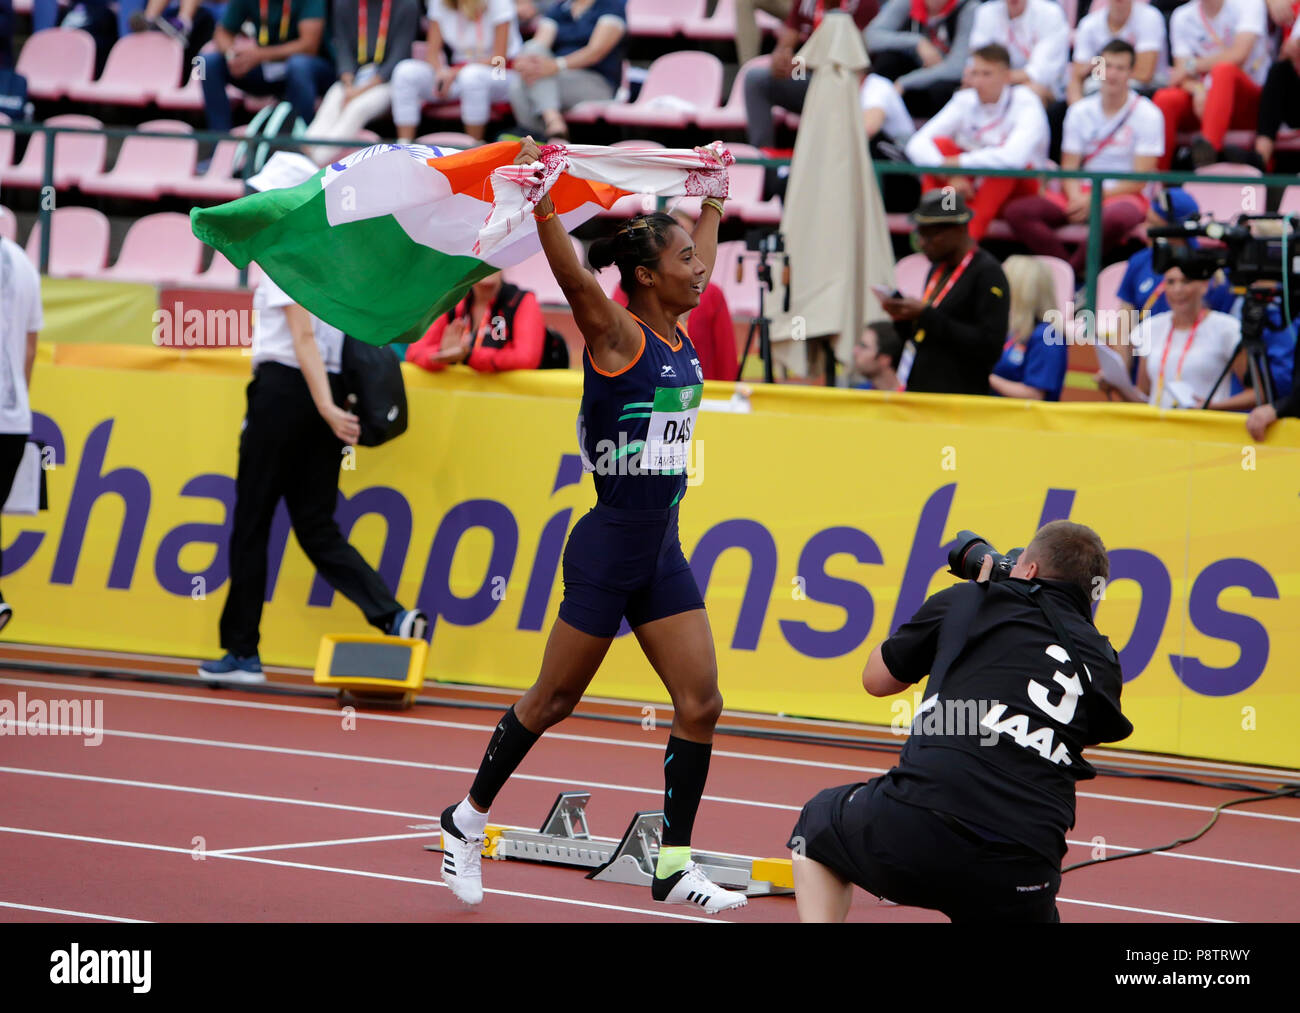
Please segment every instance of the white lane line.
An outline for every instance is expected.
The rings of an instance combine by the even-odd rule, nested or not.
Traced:
[[[418,813],[348,805],[278,796],[272,796],[144,781],[16,767],[0,766],[0,773],[47,777],[112,785],[187,793],[244,800],[310,807],[395,817],[435,820],[439,817],[435,814]]]
[[[209,852],[209,857],[310,871],[326,872],[341,875],[426,886],[447,887],[441,881],[337,867],[326,866],[244,855],[223,855]],[[709,923],[726,922],[716,918],[702,917],[523,892],[485,888],[483,893],[582,907],[628,913],[666,919]],[[176,854],[192,855],[192,849],[105,838],[60,833],[24,828],[0,826],[0,833],[6,833]]]
[[[1214,812],[1215,806],[1193,804],[1151,799],[1143,799],[1109,794],[1077,792],[1077,797],[1108,801],[1146,805],[1154,807],[1169,808],[1207,812]],[[1300,816],[1293,816],[1265,813],[1238,808],[1221,810],[1223,815],[1233,815],[1286,822],[1300,823]],[[1274,801],[1285,802],[1287,799],[1278,799]]]
[[[279,796],[272,796],[84,774],[57,772],[35,769],[0,766],[0,773],[51,778],[126,787],[158,790],[288,805],[433,821],[438,819],[437,815],[357,806]],[[1300,875],[1300,868],[1295,868],[1187,853],[1178,851],[1156,852],[1157,857],[1164,857],[1236,866],[1244,868]],[[1142,848],[1126,846],[1107,841],[1104,848],[1120,852],[1134,852]],[[1067,840],[1068,845],[1089,850],[1097,846],[1094,841]],[[365,838],[360,840],[381,840],[386,838]]]
[[[1265,871],[1272,871],[1291,874],[1300,874],[1300,868],[1288,867],[1192,854],[1176,851],[1155,852],[1155,856],[1236,866]],[[1141,848],[1122,846],[1108,841],[1100,847],[1105,851],[1132,852],[1145,850]],[[1067,844],[1090,850],[1100,846],[1091,841],[1075,841],[1067,839]]]
[[[207,856],[227,857],[231,855],[280,850],[292,850],[353,844],[435,837],[439,836],[437,832],[422,831],[424,832],[304,842],[220,849],[206,852]]]
[[[165,735],[154,733],[132,732],[106,728],[101,730],[105,738],[124,738],[184,745],[193,745],[351,762],[475,775],[477,768],[395,759],[227,741]],[[516,772],[511,779],[568,786],[570,790],[578,784],[585,788],[597,788],[662,797],[664,789],[625,785],[581,779],[549,777]],[[800,811],[801,806],[791,805],[705,794],[701,797],[705,801],[794,812]],[[71,725],[47,725],[48,730],[71,734]]]
[[[28,905],[12,902],[0,901],[0,907],[28,911],[55,914],[88,919],[120,923],[145,924],[150,923],[137,919],[77,911],[56,908]]]
[[[236,700],[212,699],[196,696],[107,687],[77,686],[93,695],[97,694],[182,702],[203,705],[328,717],[333,722],[339,722],[340,714],[331,701],[324,701],[328,706],[320,707]],[[715,749],[711,755],[744,760],[875,774],[883,773],[889,768],[864,766]],[[488,735],[494,730],[496,724],[482,724],[367,712],[356,714],[356,722],[380,722],[478,732]],[[546,732],[545,739],[591,743],[651,750],[662,753],[665,748],[665,742],[641,742],[631,740],[552,731]],[[45,681],[0,678],[0,684],[67,690],[69,685]]]
[[[1229,920],[1221,919],[1121,905],[1067,898],[1057,896],[1057,903],[1073,904],[1104,909],[1154,915],[1171,918],[1210,923],[1228,924],[1233,923]]]

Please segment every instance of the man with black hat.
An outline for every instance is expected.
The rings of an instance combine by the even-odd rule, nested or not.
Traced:
[[[907,344],[898,373],[907,391],[988,395],[988,376],[999,359],[1007,336],[1009,309],[1009,287],[999,262],[972,240],[967,227],[972,215],[961,195],[950,187],[927,192],[911,217],[921,251],[932,263],[921,300],[904,296],[882,299],[882,309],[895,322],[897,333]]]

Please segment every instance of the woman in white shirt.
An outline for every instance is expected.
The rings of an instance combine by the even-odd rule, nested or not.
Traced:
[[[1132,332],[1131,351],[1146,360],[1139,378],[1142,400],[1097,379],[1102,393],[1119,395],[1122,400],[1144,401],[1162,408],[1202,408],[1214,384],[1230,361],[1246,389],[1230,395],[1227,378],[1216,390],[1209,407],[1218,410],[1243,410],[1255,407],[1256,395],[1246,382],[1245,354],[1234,355],[1240,340],[1240,323],[1235,317],[1208,309],[1203,303],[1209,281],[1188,279],[1177,266],[1164,273],[1165,291],[1171,310],[1148,317]]]
[[[507,69],[522,47],[514,0],[429,0],[426,60],[407,59],[398,64],[392,74],[392,113],[399,141],[409,142],[414,138],[424,101],[460,99],[464,131],[477,140],[483,140],[493,103],[508,101],[512,71]],[[452,50],[451,65],[445,63],[444,44]]]

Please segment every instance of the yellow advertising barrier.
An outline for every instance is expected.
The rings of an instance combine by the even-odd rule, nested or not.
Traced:
[[[906,726],[912,701],[870,699],[858,681],[869,650],[952,578],[944,574],[947,543],[960,528],[974,529],[1003,549],[1024,544],[1042,522],[1065,515],[1095,527],[1111,551],[1112,577],[1097,608],[1097,623],[1122,653],[1125,709],[1136,726],[1129,748],[1300,767],[1300,423],[1284,421],[1257,447],[1246,437],[1241,415],[1156,412],[1148,408],[758,387],[749,413],[701,412],[691,482],[681,510],[681,540],[708,602],[724,696],[730,708]],[[227,581],[226,539],[248,360],[235,352],[132,351],[148,368],[111,368],[118,353],[66,348],[36,375],[37,436],[56,448],[48,514],[4,519],[5,596],[17,609],[10,636],[42,643],[206,657],[217,655],[217,624]],[[560,601],[560,556],[568,531],[595,499],[576,454],[575,425],[581,376],[563,371],[478,377],[458,368],[434,376],[406,366],[412,428],[389,446],[344,454],[339,522],[407,604],[419,604],[432,618],[429,678],[521,688],[531,684]],[[322,634],[366,631],[361,615],[319,580],[292,539],[282,511],[274,527],[261,656],[268,663],[311,667]],[[631,637],[621,636],[592,687],[595,694],[654,701],[668,698]],[[705,397],[726,400],[732,386],[708,384]]]

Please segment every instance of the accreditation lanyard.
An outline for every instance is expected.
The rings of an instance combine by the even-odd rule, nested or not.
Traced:
[[[1022,44],[1017,36],[1013,21],[1008,18],[1007,35],[1008,40],[1016,51],[1020,53],[1026,62],[1031,58],[1034,41],[1031,37],[1028,47]],[[1030,30],[1032,36],[1033,27],[1031,24]],[[1026,8],[1026,15],[1028,11]]]
[[[1112,143],[1124,126],[1135,108],[1139,97],[1134,95],[1127,104],[1120,117],[1113,127],[1091,151],[1084,155],[1081,161],[1081,168],[1085,166],[1103,150]]]
[[[358,67],[365,66],[368,62],[368,0],[360,0],[359,7],[358,50]],[[383,63],[391,11],[391,0],[383,0],[378,27],[374,60],[376,64]]]
[[[269,0],[259,0],[259,45],[264,47],[269,45],[269,31],[267,25],[269,18]],[[277,42],[284,42],[288,34],[291,5],[290,0],[281,0],[281,22]]]
[[[983,144],[983,135],[998,126],[1007,118],[1013,100],[1012,89],[1009,85],[1004,91],[1002,99],[999,104],[998,114],[993,120],[981,126],[974,127],[972,148],[976,143]]]
[[[928,306],[937,307],[964,272],[973,258],[975,250],[971,249],[965,256],[954,271],[949,275],[946,283],[935,297],[931,300],[932,295],[939,282],[939,277],[937,272],[927,285],[922,301]]]
[[[1210,51],[1226,48],[1230,42],[1233,34],[1230,27],[1225,36],[1220,36],[1216,30],[1211,20],[1207,18],[1204,9],[1203,3],[1198,3],[1198,13],[1204,27],[1209,35],[1213,47]]]
[[[1162,403],[1163,390],[1165,385],[1165,371],[1170,349],[1173,342],[1174,330],[1171,316],[1171,329],[1163,351],[1160,366],[1157,382],[1156,406],[1160,407]],[[1189,333],[1183,349],[1177,362],[1175,380],[1180,380],[1186,357],[1194,342],[1195,336],[1200,324],[1207,314],[1207,310],[1201,309]]]

